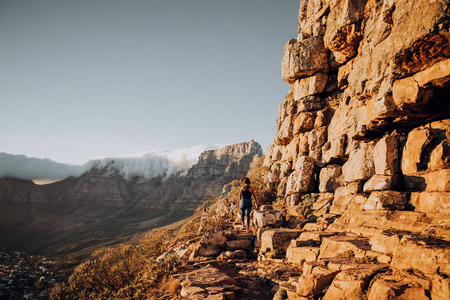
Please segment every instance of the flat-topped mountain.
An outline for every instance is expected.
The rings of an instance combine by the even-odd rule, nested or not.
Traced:
[[[245,175],[254,156],[262,156],[262,149],[258,143],[252,141],[244,143],[226,146],[216,150],[209,150],[202,153],[199,158],[198,162],[184,173],[175,173],[167,177],[163,175],[150,178],[135,176],[128,178],[120,174],[119,170],[111,163],[105,166],[99,164],[79,177],[70,177],[62,181],[47,185],[35,185],[30,181],[5,178],[0,178],[0,201],[11,203],[69,203],[82,205],[111,206],[119,207],[136,206],[148,208],[194,210],[208,197],[220,195],[223,185],[241,176]]]
[[[113,163],[96,165],[89,171],[78,177],[70,177],[62,181],[46,185],[36,185],[32,181],[7,178],[0,178],[0,203],[2,207],[0,214],[1,239],[2,245],[15,250],[22,250],[52,252],[64,246],[67,253],[79,250],[88,251],[90,246],[105,243],[121,242],[132,234],[172,223],[191,215],[193,211],[207,199],[221,194],[223,185],[246,174],[254,157],[263,155],[259,143],[252,141],[228,146],[215,150],[206,151],[201,154],[197,163],[186,171],[149,178],[138,176],[127,178],[116,169]],[[75,236],[77,237],[76,249],[70,248]]]

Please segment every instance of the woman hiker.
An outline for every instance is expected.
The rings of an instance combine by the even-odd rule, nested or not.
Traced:
[[[247,230],[245,231],[249,232],[250,220],[250,215],[252,207],[252,194],[255,201],[255,207],[258,208],[258,205],[254,188],[250,186],[250,179],[246,177],[242,177],[240,182],[244,184],[244,185],[241,189],[239,194],[240,202],[241,218],[242,224],[245,228],[244,222],[244,218],[246,215],[247,219]]]

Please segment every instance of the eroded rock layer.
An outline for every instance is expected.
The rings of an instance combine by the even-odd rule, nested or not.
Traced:
[[[407,0],[302,0],[300,4],[298,37],[287,42],[282,63],[282,79],[291,84],[289,92],[280,107],[274,144],[269,147],[265,162],[277,179],[277,193],[291,208],[300,207],[305,200],[312,201],[312,207],[320,222],[307,224],[302,228],[305,232],[325,230],[337,235],[318,239],[308,247],[303,234],[286,249],[290,262],[302,264],[304,274],[298,283],[297,294],[303,297],[324,295],[324,299],[358,299],[363,296],[373,299],[413,299],[444,299],[449,297],[450,255],[450,47],[450,14],[449,1]],[[336,262],[340,253],[340,260],[350,253],[355,265],[375,256],[382,264],[352,268],[347,262]]]

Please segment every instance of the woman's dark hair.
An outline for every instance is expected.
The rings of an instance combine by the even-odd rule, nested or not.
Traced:
[[[240,181],[248,185],[251,183],[250,179],[247,177],[242,177]]]

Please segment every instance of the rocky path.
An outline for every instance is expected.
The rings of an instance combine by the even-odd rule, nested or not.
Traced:
[[[240,226],[234,226],[224,231],[212,228],[205,233],[199,242],[192,245],[190,253],[185,253],[180,272],[172,276],[180,281],[182,289],[178,299],[313,299],[331,300],[338,299],[370,300],[387,299],[420,300],[439,300],[448,299],[450,280],[447,276],[449,266],[450,244],[445,234],[449,231],[439,226],[432,232],[427,231],[430,222],[414,212],[401,211],[389,212],[388,217],[384,216],[386,212],[380,210],[375,213],[360,212],[351,216],[345,215],[321,214],[307,220],[296,222],[286,222],[286,211],[273,209],[269,206],[265,206],[254,213],[254,223],[257,229],[250,233],[245,233]]]
[[[241,226],[232,226],[234,227],[224,233],[227,239],[224,245],[226,251],[222,251],[217,257],[212,259],[202,256],[192,257],[184,262],[178,274],[172,276],[180,281],[182,288],[181,294],[179,299],[240,299],[244,300],[259,299],[272,299],[280,282],[284,282],[287,287],[289,280],[297,280],[300,273],[300,268],[281,262],[257,261],[254,249],[255,236],[254,232],[246,233]],[[200,243],[197,249],[203,248],[206,252],[207,248]],[[203,245],[207,244],[208,242],[203,238]],[[209,241],[210,244],[218,243],[216,239],[214,242]]]

